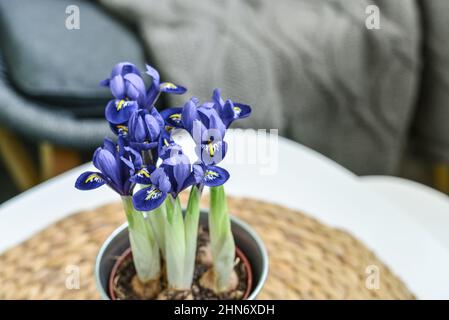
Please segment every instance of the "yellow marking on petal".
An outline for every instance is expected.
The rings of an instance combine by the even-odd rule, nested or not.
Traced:
[[[121,110],[125,102],[125,100],[121,99],[123,100],[120,100],[118,104],[117,103],[117,107],[116,110],[119,111]]]
[[[174,120],[178,120],[181,119],[181,114],[177,113],[173,114],[168,117]]]
[[[233,108],[236,113],[239,114],[241,112],[241,108],[236,106],[233,107]]]
[[[217,172],[209,170],[207,170],[205,174],[205,175],[210,176],[218,177],[219,175]]]
[[[164,139],[164,142],[165,146],[169,146],[169,144],[167,140],[168,139]]]
[[[165,126],[165,130],[168,132],[169,132],[173,129],[175,128],[172,126]]]
[[[145,199],[145,200],[149,200],[153,198],[155,194],[156,196],[158,192],[158,190],[156,189],[154,189],[149,192],[148,193]]]
[[[209,143],[209,152],[212,157],[214,156],[215,150],[214,145],[211,143]]]
[[[123,125],[118,125],[116,126],[118,130],[121,130],[125,132],[128,132],[128,127]]]
[[[167,88],[170,89],[177,89],[177,86],[174,84],[170,82],[166,82],[166,83],[161,84],[161,87],[165,89]]]
[[[88,183],[92,181],[101,180],[101,176],[100,178],[97,174],[94,173],[94,174],[89,175],[87,179],[86,178],[85,183]]]
[[[140,170],[139,170],[138,174],[140,175],[144,175],[145,177],[150,178],[150,175],[146,169],[142,169]]]

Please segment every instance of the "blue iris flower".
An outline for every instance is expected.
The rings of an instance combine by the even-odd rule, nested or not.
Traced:
[[[119,194],[123,196],[131,195],[132,189],[134,185],[130,178],[132,173],[129,168],[122,160],[122,158],[126,158],[130,153],[126,150],[126,142],[121,137],[116,145],[111,139],[106,138],[102,147],[97,148],[93,156],[93,164],[100,172],[95,172],[89,171],[81,174],[76,181],[75,187],[80,190],[89,190],[94,189],[106,184]]]
[[[127,122],[131,115],[139,106],[145,104],[146,94],[145,85],[140,72],[135,65],[127,62],[123,62],[117,64],[112,70],[110,78],[104,80],[99,84],[110,88],[111,92],[115,98],[108,103],[105,110],[105,116],[108,121],[113,124],[121,124]]]
[[[194,176],[192,172],[192,166],[188,157],[182,153],[181,149],[175,146],[173,146],[169,156],[162,162],[161,167],[163,168],[169,179],[171,184],[171,188],[170,192],[174,199],[183,190],[195,183]]]
[[[127,128],[128,128],[127,137],[129,141],[131,147],[139,151],[152,149],[158,146],[159,141],[159,137],[164,126],[164,122],[157,110],[153,107],[150,112],[146,109],[141,109],[134,112],[131,116],[129,120]]]
[[[183,154],[180,146],[175,144],[171,144],[165,147],[163,160],[161,164],[150,176],[151,183],[148,187],[136,192],[133,198],[133,202],[136,209],[148,211],[156,208],[162,203],[169,193],[174,198],[176,198],[180,192],[193,185],[201,182],[196,173],[192,170],[192,166],[188,157]]]
[[[169,82],[160,83],[160,76],[157,70],[150,66],[146,64],[146,74],[150,75],[152,79],[152,84],[147,92],[145,104],[146,108],[151,108],[154,104],[159,96],[161,92],[176,94],[184,94],[187,90],[186,88],[176,84]]]
[[[145,99],[146,93],[145,85],[140,72],[138,68],[134,64],[127,62],[122,62],[115,65],[111,73],[110,77],[100,82],[100,85],[109,87],[113,96],[117,99],[127,99],[139,102],[139,104],[143,104]]]
[[[249,116],[251,112],[251,108],[247,105],[239,103],[235,103],[230,100],[222,100],[220,89],[213,90],[212,101],[201,104],[195,97],[190,100],[182,107],[170,108],[162,111],[161,114],[166,124],[166,129],[179,128],[184,128],[190,133],[196,144],[196,153],[200,160],[206,165],[213,165],[218,163],[225,157],[227,150],[227,144],[224,140],[226,130],[235,120],[245,118]]]
[[[150,176],[155,169],[155,165],[151,164],[144,163],[141,153],[126,145],[125,150],[127,151],[126,155],[121,157],[121,160],[128,166],[130,174],[130,181],[137,184],[149,185],[151,182]]]
[[[206,103],[198,106],[195,100],[189,100],[184,106],[182,112],[181,120],[184,128],[189,132],[196,144],[196,153],[200,160],[207,165],[211,165],[219,163],[225,157],[227,150],[227,143],[223,140],[226,132],[226,127],[217,111],[213,107],[213,103]]]
[[[188,161],[188,159],[184,159],[182,155],[178,155],[165,159],[160,167],[154,170],[150,177],[151,183],[149,186],[136,192],[133,197],[133,203],[136,209],[143,211],[150,211],[160,206],[169,193],[174,199],[183,190],[195,183],[194,175],[191,171],[191,165]]]
[[[153,171],[150,178],[151,184],[147,187],[140,190],[134,194],[133,199],[133,204],[136,209],[142,211],[150,211],[160,206],[164,201],[171,189],[171,184],[168,177],[163,168],[159,167]]]
[[[222,185],[228,180],[230,176],[228,172],[224,169],[220,167],[211,165],[206,165],[202,162],[193,165],[193,172],[195,181],[197,185],[205,185],[209,187],[214,187]]]
[[[122,196],[132,196],[135,208],[144,211],[150,211],[160,206],[169,194],[175,199],[180,192],[189,187],[195,185],[202,191],[203,186],[215,187],[224,184],[229,178],[229,173],[216,165],[225,157],[227,150],[227,144],[224,140],[227,128],[236,120],[249,116],[252,110],[249,106],[222,99],[219,88],[214,90],[211,101],[201,104],[197,98],[192,98],[181,107],[166,109],[159,114],[154,105],[161,92],[181,94],[187,91],[184,87],[168,82],[161,83],[159,73],[150,66],[146,65],[146,72],[153,80],[147,91],[139,69],[129,62],[122,62],[114,67],[109,78],[101,82],[102,85],[109,87],[115,99],[111,100],[106,107],[105,114],[111,129],[118,137],[117,144],[106,137],[103,145],[94,152],[93,163],[99,172],[90,171],[80,174],[74,186],[81,190],[88,190],[107,185]],[[180,146],[173,141],[170,134],[173,127],[187,130],[195,142],[195,151],[200,161],[192,165]],[[145,187],[133,194],[133,189],[137,183]]]
[[[224,101],[221,96],[221,90],[217,87],[213,92],[212,98],[213,104],[213,108],[216,110],[226,127],[227,129],[231,125],[233,121],[245,118],[250,116],[251,112],[251,107],[247,105],[240,103],[235,103],[228,99],[228,100]]]

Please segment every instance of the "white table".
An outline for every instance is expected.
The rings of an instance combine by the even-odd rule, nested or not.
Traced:
[[[366,176],[360,178],[361,182],[366,185],[372,190],[380,194],[387,199],[394,202],[398,206],[410,217],[427,230],[449,250],[449,197],[446,195],[419,183],[409,180],[397,177],[389,176]]]
[[[230,195],[247,196],[277,203],[303,211],[327,224],[347,230],[371,248],[408,286],[420,298],[449,298],[449,251],[437,237],[424,225],[404,211],[404,206],[395,204],[395,199],[384,195],[368,181],[359,178],[337,164],[312,150],[281,137],[270,161],[260,164],[260,159],[254,163],[253,159],[236,159],[249,150],[249,156],[255,152],[250,147],[267,145],[265,141],[258,138],[250,131],[235,130],[230,132],[227,137],[231,147],[223,164],[231,173],[231,178],[225,187]],[[46,182],[0,205],[0,252],[20,242],[52,223],[74,212],[95,207],[118,199],[117,195],[105,187],[95,191],[83,192],[73,189],[74,181],[80,173],[91,168],[92,164],[86,164]],[[267,163],[278,163],[277,170],[271,174],[266,174]],[[262,135],[267,138],[277,139],[270,135]],[[236,145],[240,150],[233,150]]]

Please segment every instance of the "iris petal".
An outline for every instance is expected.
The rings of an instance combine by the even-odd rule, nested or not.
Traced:
[[[88,171],[81,174],[77,179],[75,183],[75,187],[80,190],[90,190],[95,189],[105,184],[107,182],[106,181],[102,175],[102,174],[96,172],[92,172]]]
[[[164,110],[160,113],[166,124],[173,127],[178,128],[182,127],[182,109],[181,107],[178,107],[174,108],[168,108]]]
[[[135,113],[134,112],[135,117],[135,121],[131,126],[131,121],[129,127],[132,128],[132,136],[134,141],[137,142],[142,142],[146,140],[147,136],[145,128],[145,123],[143,118],[137,115],[139,114]],[[134,118],[132,115],[131,120]]]
[[[185,183],[190,174],[190,168],[191,168],[190,164],[187,164],[181,163],[176,165],[175,165],[173,169],[173,174],[174,178],[176,181],[177,193],[181,192],[185,187]]]
[[[236,119],[240,119],[248,117],[251,113],[251,107],[248,105],[243,104],[239,103],[234,103],[234,116]]]
[[[152,107],[149,112],[150,112],[151,115],[156,119],[158,123],[161,128],[164,127],[164,120],[161,115],[155,107]]]
[[[122,124],[115,124],[109,123],[109,125],[112,131],[117,135],[126,135],[128,132],[128,127],[126,122]]]
[[[222,98],[221,97],[221,90],[219,88],[215,88],[213,92],[212,99],[218,107],[219,107],[223,106],[224,102]],[[218,109],[217,111],[219,111]]]
[[[110,79],[110,84],[109,82],[110,89],[115,98],[120,99],[124,99],[125,97],[125,85],[123,77],[119,75],[117,75]]]
[[[234,105],[231,100],[227,100],[223,107],[221,117],[223,122],[226,127],[229,127],[235,118]]]
[[[161,205],[165,199],[167,194],[166,192],[163,192],[153,185],[150,186],[150,187],[142,189],[135,193],[133,197],[133,202],[134,206],[137,210],[144,211],[150,211],[155,209]]]
[[[140,72],[137,67],[133,64],[129,62],[120,62],[115,65],[111,73],[111,78],[118,75],[123,76],[127,74],[132,73],[139,75],[140,75]]]
[[[103,148],[107,150],[112,153],[114,153],[116,150],[116,144],[110,138],[106,137],[104,140],[103,144]]]
[[[152,183],[151,180],[151,172],[154,171],[154,167],[150,166],[151,167],[143,167],[136,171],[134,176],[132,178],[131,176],[131,181],[139,184],[148,185]]]
[[[100,82],[99,84],[100,86],[109,87],[110,83],[110,79],[108,78],[106,79],[105,79],[101,81]]]
[[[137,90],[135,86],[134,86],[128,82],[127,81],[126,86],[125,96],[131,100],[138,100],[141,95],[139,91]]]
[[[135,149],[138,150],[149,150],[154,148],[157,147],[158,143],[158,142],[154,141],[156,142],[130,142],[130,146]]]
[[[201,183],[203,179],[204,173],[204,165],[198,164],[194,164],[193,167],[192,173],[194,177],[195,181],[196,184]]]
[[[196,111],[197,108],[193,100],[191,98],[184,106],[182,110],[182,116],[181,114],[182,123],[184,127],[187,131],[191,132],[193,127],[193,122],[199,118],[197,110]]]
[[[119,174],[119,170],[115,156],[112,153],[105,149],[101,149],[94,153],[94,163],[100,171],[102,175],[107,177],[117,186],[121,186],[121,180]]]
[[[165,82],[160,84],[159,89],[162,92],[170,93],[175,94],[182,94],[186,92],[187,90],[186,88],[176,84],[169,82]]]
[[[169,179],[163,168],[160,167],[155,170],[151,176],[151,180],[153,184],[157,185],[159,189],[163,192],[167,192],[171,189],[171,184]]]
[[[131,101],[121,100],[115,99],[117,100],[111,100],[106,107],[105,112],[105,116],[108,121],[113,124],[121,124],[127,122],[133,113],[138,107],[136,101]]]
[[[128,81],[137,92],[138,95],[145,95],[145,91],[146,91],[144,82],[142,78],[136,74],[132,73],[131,73],[124,75],[124,79]]]
[[[228,180],[230,175],[229,174],[225,169],[215,166],[206,166],[205,171],[204,169],[203,183],[207,186],[212,187],[219,186],[223,184]]]
[[[150,140],[154,141],[155,140],[158,138],[160,133],[161,129],[158,122],[152,115],[148,114],[147,113],[144,117],[144,122],[146,126],[146,129],[148,133]]]
[[[153,80],[153,84],[154,82],[158,88],[160,81],[160,76],[157,70],[150,66],[151,65],[146,65],[146,74],[150,75]]]
[[[215,142],[212,142],[200,144],[195,147],[195,150],[198,157],[204,164],[209,165],[214,165],[222,161],[226,155],[227,149],[227,143],[224,141],[219,141]]]

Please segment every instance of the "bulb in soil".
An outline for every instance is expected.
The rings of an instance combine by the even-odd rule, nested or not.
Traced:
[[[218,292],[216,284],[216,276],[215,276],[213,268],[211,268],[205,272],[201,277],[199,283],[203,288],[209,289],[216,293]],[[227,289],[223,292],[228,292],[236,290],[238,285],[238,277],[235,271],[233,270],[230,276]]]
[[[213,258],[211,248],[211,246],[209,242],[207,245],[202,246],[198,248],[197,259],[198,264],[202,264],[208,267],[212,266],[213,264]]]
[[[131,283],[133,290],[140,298],[145,299],[152,299],[156,298],[161,291],[160,279],[159,278],[155,280],[151,280],[145,283],[142,283],[137,276],[136,274],[132,279]]]
[[[166,289],[159,293],[157,300],[193,300],[193,296],[191,291],[189,290],[180,290],[170,289]]]

